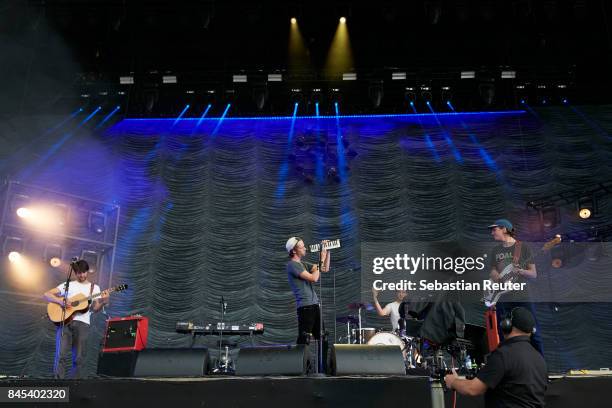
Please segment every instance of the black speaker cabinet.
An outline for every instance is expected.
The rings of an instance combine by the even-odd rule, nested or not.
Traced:
[[[405,375],[406,371],[405,366],[400,348],[394,345],[363,345],[341,344],[334,344],[332,347],[330,370],[332,375]]]
[[[97,371],[98,375],[117,377],[129,377],[133,376],[134,368],[135,367],[139,352],[137,351],[122,351],[118,352],[102,352],[99,354]]]
[[[290,375],[298,376],[308,374],[311,368],[308,349],[303,345],[286,345],[284,346],[269,346],[241,348],[236,362],[236,375],[241,376],[255,376]]]
[[[171,377],[194,376],[203,376],[207,374],[209,367],[209,357],[207,349],[200,348],[198,349],[146,349],[141,351],[137,360],[134,371],[134,377]]]

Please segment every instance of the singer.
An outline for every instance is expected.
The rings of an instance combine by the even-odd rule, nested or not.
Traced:
[[[307,344],[308,336],[310,333],[315,339],[320,340],[320,331],[321,326],[319,306],[319,300],[313,286],[320,278],[320,273],[318,265],[303,261],[301,260],[306,254],[306,248],[303,240],[298,237],[290,237],[286,243],[286,248],[289,258],[287,265],[287,271],[289,284],[294,294],[296,301],[298,325],[298,331],[297,344]],[[321,272],[329,272],[330,258],[329,252],[324,248],[321,249]]]
[[[108,294],[104,294],[93,302],[92,306],[81,313],[75,313],[73,319],[63,325],[58,325],[56,335],[56,345],[54,365],[54,377],[62,380],[65,376],[65,363],[72,348],[72,363],[71,378],[81,378],[81,369],[85,359],[87,340],[89,333],[91,312],[99,312],[108,301]],[[89,264],[84,260],[80,260],[70,263],[77,279],[68,283],[68,294],[65,298],[65,289],[66,283],[61,284],[45,293],[44,298],[49,302],[56,303],[66,308],[71,308],[64,304],[64,300],[80,293],[86,296],[100,292],[99,286],[88,281]]]

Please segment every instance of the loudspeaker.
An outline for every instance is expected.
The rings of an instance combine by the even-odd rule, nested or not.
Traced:
[[[103,352],[99,353],[97,372],[98,375],[118,377],[129,377],[133,376],[134,369],[138,356],[138,351],[123,351],[121,352]]]
[[[269,346],[241,348],[236,362],[236,375],[241,376],[258,376],[281,375],[293,375],[298,376],[308,374],[311,369],[308,349],[303,345],[288,345],[284,346]]]
[[[148,349],[140,352],[134,371],[134,377],[169,377],[192,376],[203,376],[207,374],[209,366],[209,360],[208,349]]]
[[[363,345],[341,344],[333,344],[332,349],[330,367],[331,375],[405,375],[406,371],[402,354],[400,348],[396,345]]]
[[[146,346],[148,331],[148,319],[143,316],[128,316],[108,319],[106,322],[106,331],[103,349],[104,352],[114,351],[143,350]]]

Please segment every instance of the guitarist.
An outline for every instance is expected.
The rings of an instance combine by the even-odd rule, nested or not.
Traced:
[[[537,276],[536,266],[533,260],[533,256],[532,249],[526,244],[516,239],[515,236],[516,232],[511,222],[506,219],[498,219],[493,224],[488,226],[495,241],[500,242],[500,245],[494,247],[490,255],[491,265],[490,279],[495,282],[500,282],[500,273],[507,266],[513,263],[515,264],[515,271],[524,278],[529,279],[535,279]],[[510,314],[511,310],[517,307],[523,307],[530,311],[534,318],[536,314],[533,303],[529,302],[497,302],[496,307],[497,322],[500,322]],[[534,333],[531,337],[531,345],[543,355],[543,348],[538,326],[537,318],[535,324],[536,329]],[[503,335],[500,329],[500,339]]]
[[[58,325],[56,335],[56,348],[54,364],[54,376],[62,380],[65,376],[64,368],[65,362],[72,347],[72,377],[81,378],[81,369],[84,363],[87,343],[89,333],[91,312],[99,312],[108,301],[108,294],[102,294],[98,299],[94,300],[90,308],[81,313],[74,313],[69,321],[64,326]],[[67,299],[79,294],[88,295],[100,293],[100,287],[88,281],[89,264],[84,260],[79,260],[73,264],[76,280],[70,281]],[[59,304],[64,308],[64,296],[65,282],[47,292],[43,295],[47,301]],[[66,306],[66,310],[70,310],[70,306]]]

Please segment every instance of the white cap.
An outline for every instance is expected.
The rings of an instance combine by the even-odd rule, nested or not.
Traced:
[[[292,237],[288,239],[286,243],[286,248],[287,252],[290,252],[296,246],[299,241],[299,238],[296,237]]]

